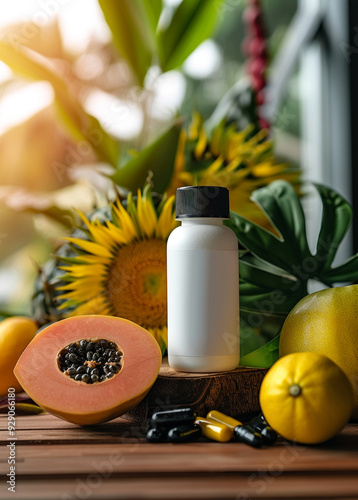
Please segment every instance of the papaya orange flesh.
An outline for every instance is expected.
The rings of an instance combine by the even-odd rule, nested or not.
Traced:
[[[69,318],[53,324],[38,333],[23,352],[14,369],[14,374],[27,394],[39,405],[58,417],[80,425],[92,425],[118,417],[136,406],[145,396],[157,378],[162,360],[160,348],[152,335],[146,330],[132,322],[121,318],[109,316],[90,315]],[[105,381],[89,384],[74,380],[60,370],[57,355],[68,345],[83,339],[105,339],[118,345],[123,353],[122,366],[119,373]]]

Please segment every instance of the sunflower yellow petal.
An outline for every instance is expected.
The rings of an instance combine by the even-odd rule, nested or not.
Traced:
[[[98,243],[107,247],[111,247],[110,246],[112,242],[110,236],[106,232],[106,227],[102,225],[97,221],[90,222],[80,211],[76,211],[90,232],[92,236],[94,241]]]
[[[221,156],[219,156],[205,171],[204,175],[216,172],[220,169],[223,163],[223,157]]]
[[[200,159],[203,155],[205,151],[207,144],[207,137],[205,132],[203,128],[200,131],[198,141],[195,148],[194,153],[196,160]]]
[[[71,313],[70,316],[76,316],[90,314],[94,314],[105,315],[110,314],[110,309],[106,303],[105,298],[99,296],[92,299],[76,308],[76,310]]]
[[[59,296],[58,297],[59,300],[63,300],[72,301],[76,304],[78,305],[79,303],[88,301],[90,297],[89,294],[88,289],[85,287],[77,287],[77,288],[69,292],[67,292]],[[66,307],[69,306],[67,302]]]
[[[128,236],[125,231],[119,228],[112,223],[112,222],[109,221],[106,223],[111,235],[112,241],[113,242],[120,245],[127,244],[129,243],[128,238]]]
[[[166,240],[171,232],[178,223],[175,220],[175,216],[173,212],[174,205],[175,201],[175,196],[171,196],[166,202],[161,211],[156,228],[156,237]]]
[[[113,210],[117,220],[119,227],[128,235],[127,243],[136,239],[139,235],[132,219],[128,213],[120,203],[113,205]]]
[[[84,264],[82,265],[91,264],[102,264],[106,265],[109,261],[108,257],[101,257],[97,255],[82,254],[74,258],[76,266],[78,264]]]
[[[80,239],[81,238],[71,238],[69,237],[64,239],[76,245],[86,251],[94,255],[98,255],[102,257],[111,257],[111,252],[105,247],[97,243]]]
[[[70,266],[62,266],[58,268],[68,272],[72,276],[76,278],[93,277],[97,277],[102,275],[105,271],[105,266],[100,264],[86,265],[77,264]]]
[[[137,208],[138,220],[141,232],[144,236],[149,237],[153,236],[156,226],[157,220],[157,216],[154,208],[151,202],[148,198],[143,198],[141,193],[138,189],[137,202]]]
[[[190,124],[189,129],[188,136],[190,141],[193,141],[197,139],[199,135],[199,131],[202,126],[202,124],[203,120],[199,112],[195,112],[194,111],[192,120]]]
[[[74,281],[65,285],[59,286],[57,289],[61,291],[70,291],[80,287],[85,288],[90,292],[87,293],[92,293],[93,288],[95,290],[100,287],[101,282],[103,278],[101,277],[86,277],[84,278],[74,278]]]

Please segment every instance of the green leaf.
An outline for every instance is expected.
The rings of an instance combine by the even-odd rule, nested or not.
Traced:
[[[321,199],[323,209],[321,226],[317,244],[317,248],[315,257],[318,262],[321,262],[320,272],[323,273],[330,268],[337,252],[339,245],[347,232],[352,220],[352,208],[343,197],[333,190],[325,186],[315,183],[314,185]]]
[[[240,366],[256,367],[265,368],[270,368],[279,358],[279,345],[280,335],[278,335],[269,342],[263,346],[248,354],[244,356],[240,359]]]
[[[142,0],[144,8],[146,9],[147,15],[153,31],[153,34],[155,34],[157,29],[159,19],[162,12],[163,3],[162,0]]]
[[[265,316],[281,317],[285,318],[298,301],[306,295],[300,293],[292,294],[288,294],[278,289],[269,291],[265,293],[261,292],[261,294],[257,289],[254,294],[247,293],[243,285],[241,285],[240,306],[240,311],[246,315],[251,314]],[[254,317],[253,321],[256,325],[257,320]]]
[[[240,277],[243,282],[248,282],[252,284],[256,284],[262,287],[267,287],[268,289],[277,288],[281,290],[291,290],[295,283],[295,278],[291,275],[287,275],[277,268],[272,268],[272,270],[265,269],[263,264],[255,263],[250,259],[250,262],[246,257],[242,257],[239,261]]]
[[[171,179],[174,167],[180,131],[180,123],[176,123],[154,142],[137,154],[134,158],[118,169],[111,178],[118,185],[126,188],[134,192],[143,187],[150,171],[153,173],[154,190],[162,194],[168,186]]]
[[[245,324],[245,320],[242,318],[240,318],[240,353],[241,357],[242,357],[251,352],[257,349],[266,343],[267,343],[267,338],[261,334],[257,329],[254,329]]]
[[[356,254],[342,264],[326,272],[321,274],[321,278],[324,283],[330,284],[348,282],[358,282],[358,254]]]
[[[4,42],[0,42],[0,60],[6,64],[15,72],[21,76],[35,81],[44,80],[49,82],[54,89],[57,108],[64,123],[71,134],[78,141],[85,140],[91,144],[91,146],[101,161],[105,161],[112,165],[116,164],[118,156],[118,143],[102,128],[97,119],[85,112],[79,101],[70,93],[67,83],[59,76],[45,65],[44,58],[41,58],[27,49],[13,46]]]
[[[170,23],[159,30],[157,35],[159,56],[161,66],[164,71],[172,70],[182,65],[186,58],[206,39],[210,36],[214,27],[215,23],[219,17],[219,9],[223,0],[183,0],[176,9]]]
[[[253,192],[251,199],[260,206],[274,226],[282,236],[286,262],[293,262],[298,259],[304,258],[310,255],[306,234],[305,216],[299,199],[292,185],[284,181],[279,180],[271,183],[267,186]]]
[[[291,262],[287,257],[287,255],[284,242],[278,238],[272,233],[251,221],[246,219],[237,213],[231,212],[230,219],[226,224],[234,231],[238,239],[239,243],[249,250],[260,259],[266,260],[269,254],[270,263],[280,268],[284,268],[290,272],[291,266]]]
[[[5,319],[8,318],[19,315],[17,314],[11,313],[6,311],[2,311],[1,309],[0,314],[0,322]]]
[[[155,32],[161,10],[161,2],[150,0],[99,0],[99,3],[105,17],[107,23],[111,30],[113,41],[120,54],[126,59],[137,78],[140,85],[142,85],[148,69],[152,63],[153,55],[156,51],[156,43]]]

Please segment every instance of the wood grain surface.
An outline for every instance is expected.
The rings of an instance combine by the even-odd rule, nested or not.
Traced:
[[[273,446],[258,450],[237,442],[219,443],[208,441],[202,438],[197,443],[177,444],[149,444],[145,438],[145,423],[135,425],[122,417],[101,425],[85,428],[77,426],[45,413],[41,415],[16,417],[16,494],[7,491],[6,476],[9,470],[8,459],[8,436],[6,415],[0,415],[0,462],[1,472],[0,499],[44,500],[70,500],[74,499],[111,500],[117,499],[130,500],[144,499],[155,500],[201,500],[296,499],[358,499],[358,425],[349,425],[335,438],[321,446],[302,446],[289,443],[281,439]]]

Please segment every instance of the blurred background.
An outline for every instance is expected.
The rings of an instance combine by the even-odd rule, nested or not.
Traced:
[[[136,40],[115,40],[113,19],[120,14],[121,2],[101,2],[91,0],[0,0],[0,43],[7,45],[0,48],[0,305],[27,313],[37,263],[44,263],[53,249],[57,238],[71,228],[70,214],[66,228],[66,214],[73,206],[85,212],[105,201],[105,194],[111,185],[101,172],[109,172],[116,162],[115,143],[120,145],[120,163],[134,150],[141,150],[167,129],[177,115],[188,121],[194,109],[206,119],[212,114],[221,98],[251,71],[245,47],[250,16],[245,10],[250,3],[245,0],[211,0],[211,15],[204,8],[191,33],[186,26],[186,52],[165,67],[153,58],[144,75],[139,64],[133,63],[140,52],[135,53]],[[357,7],[350,0],[263,0],[261,4],[268,58],[265,69],[267,80],[265,99],[260,105],[261,119],[269,121],[277,158],[301,169],[303,177],[330,185],[342,194],[356,207],[357,201],[354,197],[355,171],[352,167],[358,152],[353,140],[358,123],[353,112],[356,96],[358,50]],[[182,0],[156,0],[152,3],[160,9],[159,24],[165,30]],[[352,231],[346,240],[342,258],[358,250],[358,231]],[[100,125],[82,129],[82,111],[97,120]],[[36,72],[26,59],[16,56],[18,47],[38,66]],[[313,215],[313,235],[316,210],[314,203],[306,207]],[[131,4],[138,10],[147,3],[136,0]],[[98,141],[108,145],[105,149],[96,146]],[[143,35],[143,24],[135,27]],[[202,26],[213,28],[206,33]]]

